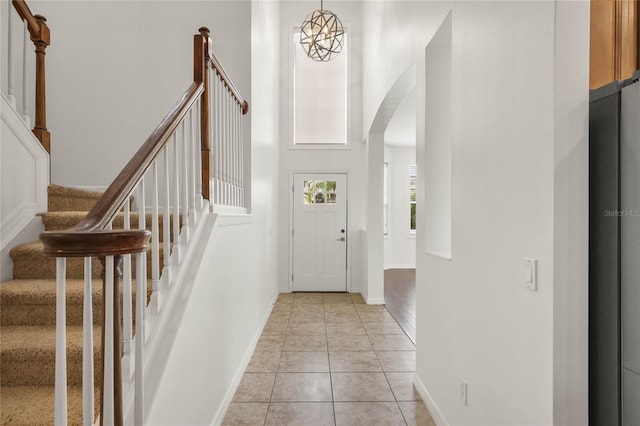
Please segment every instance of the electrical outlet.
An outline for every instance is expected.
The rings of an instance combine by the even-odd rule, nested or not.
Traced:
[[[459,386],[460,400],[464,406],[467,406],[467,401],[468,383],[466,382],[461,378],[460,377]]]

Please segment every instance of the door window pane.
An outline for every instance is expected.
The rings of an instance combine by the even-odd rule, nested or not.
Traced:
[[[311,181],[304,181],[304,190],[303,195],[305,204],[336,204],[336,181],[311,180]]]

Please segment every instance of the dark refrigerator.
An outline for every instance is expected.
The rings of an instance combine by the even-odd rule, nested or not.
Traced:
[[[640,426],[640,81],[640,70],[631,79],[612,83],[590,93],[589,132],[589,351],[589,425],[607,425]]]

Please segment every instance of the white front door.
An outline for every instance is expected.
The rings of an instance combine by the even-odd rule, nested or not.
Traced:
[[[347,174],[296,174],[294,176],[293,197],[293,291],[311,291],[344,292],[347,288],[346,270],[347,262]]]

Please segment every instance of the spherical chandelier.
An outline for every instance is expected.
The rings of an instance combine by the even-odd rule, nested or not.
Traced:
[[[336,14],[324,9],[322,0],[320,10],[315,10],[306,17],[301,26],[300,43],[308,57],[319,62],[326,62],[332,59],[342,50],[344,31],[342,24]]]

